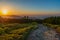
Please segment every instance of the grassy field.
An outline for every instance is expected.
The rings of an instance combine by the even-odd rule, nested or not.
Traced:
[[[60,25],[56,25],[44,23],[44,25],[48,27],[56,30],[56,32],[60,34]]]
[[[0,24],[0,40],[26,40],[26,39],[31,31],[37,28],[37,23],[33,22],[35,23],[30,23],[22,24],[16,23],[4,24]]]

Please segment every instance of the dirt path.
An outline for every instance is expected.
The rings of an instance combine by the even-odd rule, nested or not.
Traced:
[[[56,35],[57,33],[53,30],[50,29],[50,30],[46,27],[41,24],[38,24],[38,26],[39,28],[30,33],[30,34],[27,39],[28,40],[59,40],[58,36]]]

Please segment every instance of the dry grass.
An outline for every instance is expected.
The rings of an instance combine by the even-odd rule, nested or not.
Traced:
[[[16,23],[12,24],[0,24],[1,25],[2,25],[0,28],[0,40],[25,40],[26,39],[28,34],[29,34],[29,32],[37,28],[37,24],[35,23],[31,23],[23,24]]]

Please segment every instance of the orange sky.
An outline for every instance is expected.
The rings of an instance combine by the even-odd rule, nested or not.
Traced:
[[[50,15],[59,14],[60,12],[60,11],[59,7],[60,9],[59,5],[60,1],[54,1],[56,2],[50,1],[47,2],[46,0],[46,2],[42,1],[24,1],[16,0],[18,1],[10,0],[6,1],[8,0],[2,0],[4,1],[0,0],[0,15],[4,15],[2,13],[2,8],[3,10],[6,9],[8,10],[8,13],[5,15]],[[56,5],[57,5],[57,6],[56,7]]]

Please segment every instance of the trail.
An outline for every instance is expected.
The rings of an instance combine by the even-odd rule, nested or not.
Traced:
[[[58,35],[56,35],[57,33],[53,30],[48,28],[41,24],[38,24],[38,29],[35,30],[31,32],[27,39],[28,40],[59,40]]]

